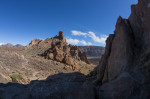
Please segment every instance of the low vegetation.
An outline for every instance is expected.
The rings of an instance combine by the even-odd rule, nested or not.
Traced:
[[[20,74],[14,73],[9,77],[12,79],[12,82],[17,83],[24,81],[24,79]]]

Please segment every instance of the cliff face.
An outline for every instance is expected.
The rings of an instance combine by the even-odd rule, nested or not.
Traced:
[[[106,46],[107,46],[105,50],[107,50],[106,51],[100,63],[99,69],[100,71],[99,71],[98,75],[101,76],[102,74],[100,73],[103,71],[104,72],[105,70],[104,79],[105,77],[104,81],[109,81],[115,78],[122,72],[126,70],[129,70],[133,60],[133,48],[134,46],[133,41],[134,39],[131,27],[130,26],[129,21],[121,18],[122,17],[119,17],[116,26],[116,30],[115,30],[113,35],[109,35],[111,36],[108,38]]]
[[[116,25],[116,29],[112,35],[107,39],[105,53],[103,57],[99,66],[98,72],[98,79],[99,81],[108,82],[114,79],[120,75],[122,73],[126,71],[130,72],[136,69],[143,67],[144,70],[144,68],[142,65],[141,60],[143,60],[143,58],[148,58],[144,61],[148,61],[149,57],[148,57],[149,53],[150,43],[149,44],[150,34],[150,9],[149,5],[150,1],[146,0],[139,0],[138,4],[132,6],[132,12],[129,18],[130,19],[123,19],[120,17],[119,17]],[[148,77],[150,72],[149,67],[147,67]],[[146,54],[147,54],[146,56],[142,56]]]
[[[132,84],[140,83],[141,85],[140,87],[136,88],[139,90],[143,90],[139,88],[144,85],[150,92],[149,84],[150,82],[150,50],[149,52],[150,46],[150,41],[149,43],[150,35],[150,0],[139,0],[137,5],[132,5],[131,9],[132,11],[130,16],[129,19],[124,19],[120,17],[118,19],[114,33],[109,36],[106,42],[106,45],[105,52],[97,69],[97,78],[95,82],[97,84],[102,85],[100,89],[104,91],[100,93],[105,96],[107,92],[107,98],[118,97],[118,96],[115,92],[119,94],[120,94],[120,92],[124,90],[125,92],[123,85],[120,85],[120,83],[125,84],[123,81],[126,79],[129,79],[125,82],[136,81]],[[126,86],[126,90],[130,91],[132,89],[129,89],[129,85]],[[116,89],[114,90],[112,89],[116,87],[121,90],[120,91]],[[133,91],[134,90],[135,91],[133,86],[131,86]],[[133,79],[131,81],[130,77],[131,78]]]

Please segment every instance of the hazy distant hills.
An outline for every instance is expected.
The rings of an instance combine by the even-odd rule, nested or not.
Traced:
[[[99,58],[104,54],[105,48],[106,47],[98,46],[78,46],[78,47],[82,52],[86,52],[88,58],[89,57],[95,57]]]
[[[12,45],[14,44],[8,43],[6,44],[0,45],[1,48],[24,48],[26,47],[20,44]]]

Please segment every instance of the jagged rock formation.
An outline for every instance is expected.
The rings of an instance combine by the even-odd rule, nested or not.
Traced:
[[[30,44],[26,47],[29,48],[34,45],[40,42],[41,41],[43,40],[37,39],[32,39],[31,43],[28,43]]]
[[[129,75],[131,76],[126,78],[128,78],[133,77],[136,81],[137,83],[141,84],[140,89],[142,85],[143,86],[147,88],[147,92],[145,89],[144,92],[146,93],[150,91],[150,71],[149,54],[150,42],[149,44],[150,35],[149,37],[150,31],[150,6],[149,8],[150,1],[148,0],[139,0],[137,5],[133,5],[131,9],[132,11],[131,15],[130,15],[129,19],[124,19],[121,17],[119,17],[116,25],[116,29],[113,34],[111,34],[108,38],[106,42],[105,54],[103,56],[97,69],[97,78],[95,82],[95,83],[100,85],[102,84],[101,89],[105,92],[101,93],[105,96],[108,95],[107,99],[108,98],[114,98],[110,96],[116,95],[115,91],[117,92],[117,95],[122,93],[120,92],[124,90],[124,88],[120,88],[120,90],[116,91],[115,89],[113,94],[112,90],[113,89],[115,88],[119,85],[115,84],[120,82],[120,80],[116,80],[116,78],[119,79],[119,77],[122,73],[127,72],[126,76]],[[131,89],[133,90],[131,91],[135,91],[136,87],[135,87]],[[126,88],[125,91],[130,91],[130,89]],[[143,75],[145,77],[139,77],[139,75]],[[130,83],[130,80],[127,80],[128,83]],[[111,89],[110,86],[111,86],[115,87]],[[103,85],[103,83],[108,83],[106,84]],[[141,92],[144,90],[142,89],[139,90],[143,90],[139,92]],[[107,95],[108,89],[109,93]],[[134,85],[134,82],[131,83]],[[121,95],[120,98],[123,97]],[[118,97],[120,97],[119,96],[115,96]],[[146,77],[145,79],[143,78]],[[110,91],[112,92],[111,94]]]
[[[46,58],[47,59],[49,59],[64,63],[73,67],[70,67],[74,70],[78,70],[78,62],[77,64],[76,60],[79,61],[83,61],[87,63],[87,64],[89,63],[87,59],[86,55],[83,51],[83,53],[75,46],[67,45],[66,38],[65,40],[64,35],[62,31],[60,31],[58,36],[57,34],[55,37],[51,38],[45,40],[33,39],[29,45],[28,45],[26,50],[34,50],[34,52],[36,52],[37,49],[37,53],[35,54],[37,54],[41,55],[40,54]]]
[[[148,0],[139,0],[139,2],[137,5],[133,5],[132,8],[132,13],[129,19],[123,19],[120,17],[119,17],[116,25],[116,29],[114,32],[114,34],[110,35],[110,36],[107,40],[106,50],[104,55],[99,66],[99,70],[101,71],[101,68],[104,67],[105,73],[104,79],[105,78],[108,80],[106,81],[110,81],[114,79],[121,73],[125,71],[133,70],[135,68],[140,68],[140,64],[141,56],[142,55],[148,52],[149,46],[149,39],[148,41],[150,30],[148,27],[150,26],[149,21],[150,23],[150,18],[147,16],[150,16],[150,10],[148,6]],[[99,73],[97,74],[101,75],[101,73]],[[99,75],[98,79],[99,77],[101,78]]]

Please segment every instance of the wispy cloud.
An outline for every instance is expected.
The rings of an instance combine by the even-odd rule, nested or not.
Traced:
[[[83,40],[79,41],[81,40],[75,39],[67,38],[67,43],[70,44],[75,45],[79,45],[79,44],[87,46],[92,45],[92,43],[91,42],[87,42]]]
[[[88,35],[91,39],[92,37],[92,40],[98,43],[105,44],[105,42],[108,36],[104,35],[99,36],[101,37],[96,36],[94,32],[88,32]]]
[[[80,43],[84,45],[92,45],[92,43],[91,42],[87,42],[83,40],[81,40]]]
[[[73,39],[69,38],[68,40],[67,38],[67,43],[75,45],[79,44],[80,41],[77,39]]]
[[[4,44],[5,43],[0,43],[0,46]]]
[[[79,36],[87,36],[87,33],[82,32],[80,31],[76,31],[75,30],[71,31],[72,33],[72,35]]]
[[[75,31],[71,31],[72,33],[72,35],[77,36],[82,36],[87,37],[85,36],[89,37],[94,41],[101,44],[105,44],[105,42],[108,36],[106,35],[97,36],[94,32],[90,31],[86,33],[85,32],[77,31],[73,30]],[[86,43],[84,42],[83,42],[84,44]]]

